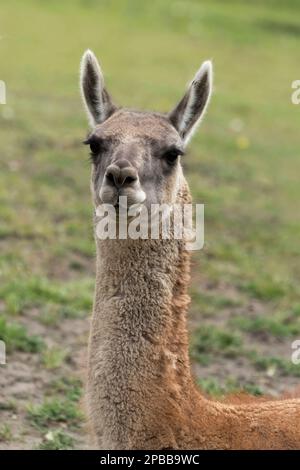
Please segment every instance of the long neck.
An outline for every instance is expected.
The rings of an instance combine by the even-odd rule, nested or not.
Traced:
[[[163,416],[167,427],[171,416],[178,413],[178,407],[182,397],[188,395],[192,382],[189,363],[186,321],[186,313],[189,300],[187,293],[187,286],[189,279],[189,254],[185,249],[183,240],[97,240],[97,263],[95,299],[89,346],[89,369],[88,394],[93,424],[98,440],[98,444],[107,448],[139,446],[139,439],[145,446],[145,441],[149,440],[149,447],[159,445],[151,439],[161,439],[156,428],[160,422],[160,433],[170,434],[163,426]]]
[[[300,419],[299,401],[252,403],[234,406],[206,400],[195,388],[190,370],[186,324],[186,312],[189,300],[186,291],[189,278],[189,255],[181,241],[169,240],[107,240],[97,242],[97,267],[95,301],[90,333],[88,369],[87,399],[91,422],[97,448],[112,449],[144,449],[247,448],[299,448],[299,432],[294,432]]]
[[[151,345],[151,349],[162,356],[156,365],[161,368],[161,358],[165,356],[164,362],[171,364],[173,370],[180,370],[180,377],[184,377],[187,373],[188,357],[188,350],[186,326],[186,313],[189,301],[187,290],[190,264],[189,253],[184,250],[183,242],[175,240],[108,240],[97,243],[97,262],[96,285],[95,314],[99,323],[109,329],[110,338],[122,336],[122,340],[129,346],[142,343]]]

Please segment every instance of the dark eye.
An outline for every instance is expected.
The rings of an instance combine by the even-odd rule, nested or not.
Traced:
[[[100,142],[96,141],[92,141],[89,143],[90,147],[91,153],[93,156],[97,156],[100,152],[101,148],[101,146]]]
[[[99,155],[103,150],[103,143],[101,139],[93,137],[91,137],[86,140],[83,143],[90,146],[90,151],[91,161],[95,163]]]
[[[170,165],[174,165],[176,162],[178,158],[178,156],[182,154],[183,152],[178,149],[171,149],[164,153],[163,157],[166,162]]]

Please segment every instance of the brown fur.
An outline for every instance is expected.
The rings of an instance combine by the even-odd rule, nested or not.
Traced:
[[[89,352],[89,375],[88,392],[91,418],[99,447],[111,449],[162,449],[166,448],[187,449],[294,449],[300,446],[300,400],[266,401],[234,396],[233,403],[219,403],[204,398],[196,388],[190,370],[186,321],[186,314],[189,298],[186,291],[189,278],[189,254],[180,241],[122,240],[98,241],[97,272],[95,303],[91,329]]]
[[[190,276],[190,255],[183,240],[102,240],[96,239],[97,254],[95,298],[89,339],[87,393],[88,411],[96,447],[104,449],[296,449],[300,447],[300,399],[272,400],[255,400],[239,396],[227,403],[208,400],[195,386],[190,367],[186,318],[189,299],[187,288]],[[127,166],[135,170],[138,180],[130,186],[132,198],[142,187],[147,196],[146,203],[168,201],[182,204],[190,201],[190,195],[179,160],[169,169],[163,158],[165,145],[180,145],[191,131],[206,106],[209,93],[209,66],[204,67],[206,75],[200,70],[184,98],[170,116],[119,110],[110,115],[107,110],[114,109],[108,100],[108,95],[102,90],[103,78],[94,56],[89,51],[84,58],[82,70],[83,94],[90,117],[97,119],[92,134],[93,139],[105,140],[106,149],[94,158],[91,185],[95,205],[101,203],[99,192],[103,186],[111,191],[112,202],[119,193],[114,186],[106,181],[107,169],[111,164],[118,165],[125,157]],[[87,89],[92,83],[97,83],[97,89]],[[84,77],[92,69],[92,80]],[[102,107],[94,109],[94,103],[100,103]],[[190,100],[190,91],[194,86],[194,94]]]

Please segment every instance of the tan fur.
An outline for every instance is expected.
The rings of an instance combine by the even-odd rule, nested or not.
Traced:
[[[196,388],[190,370],[186,321],[186,314],[189,298],[186,291],[189,278],[189,254],[185,249],[182,241],[168,240],[111,240],[101,241],[97,240],[97,269],[95,303],[89,346],[89,361],[88,398],[91,418],[98,447],[108,449],[259,449],[300,448],[300,400],[294,399],[279,401],[250,401],[241,399],[241,404],[218,403],[204,398]],[[189,199],[186,188],[179,195],[181,201]]]

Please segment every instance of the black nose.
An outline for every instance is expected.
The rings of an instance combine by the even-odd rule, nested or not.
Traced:
[[[133,167],[129,165],[127,161],[122,161],[109,165],[106,171],[105,175],[107,182],[108,182],[118,188],[127,185],[133,185],[138,178],[137,171]]]

